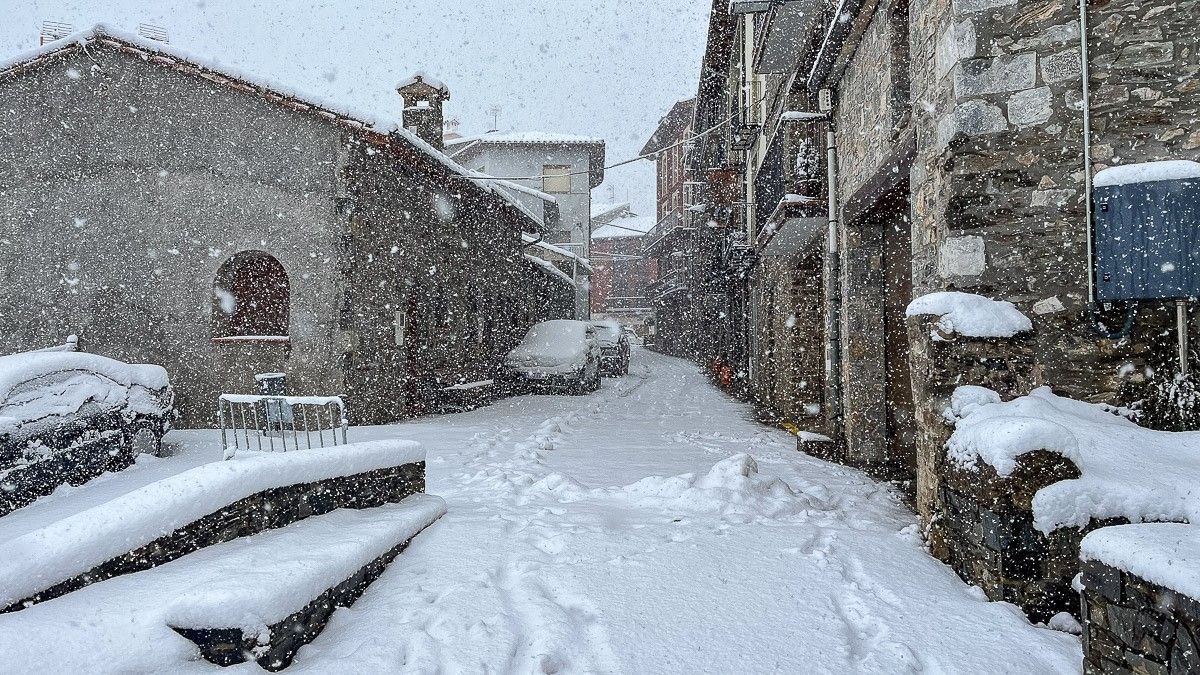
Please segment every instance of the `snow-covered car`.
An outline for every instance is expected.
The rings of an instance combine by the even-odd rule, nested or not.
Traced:
[[[620,324],[614,321],[599,321],[593,323],[601,352],[601,364],[603,373],[619,376],[628,374],[630,355],[630,341],[628,335]]]
[[[21,353],[0,357],[0,480],[5,488],[0,494],[0,515],[23,505],[65,483],[80,484],[108,470],[126,468],[139,453],[159,454],[163,435],[170,429],[174,395],[166,371],[158,365],[134,365],[89,353],[48,351]]]
[[[503,379],[514,385],[530,386],[541,389],[565,390],[573,394],[581,394],[597,390],[600,385],[600,347],[594,327],[587,322],[572,320],[551,320],[538,323],[531,327],[522,341],[506,357],[503,368]]]

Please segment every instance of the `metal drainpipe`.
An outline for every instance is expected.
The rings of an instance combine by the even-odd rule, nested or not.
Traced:
[[[1079,13],[1081,48],[1082,111],[1083,121],[1083,144],[1085,217],[1086,221],[1087,293],[1089,307],[1094,306],[1096,300],[1095,289],[1094,231],[1092,199],[1093,187],[1091,152],[1090,89],[1089,45],[1088,30],[1088,0],[1079,0]]]
[[[831,379],[831,402],[829,407],[836,437],[841,437],[843,422],[843,389],[841,359],[841,300],[839,226],[838,179],[836,134],[831,111],[827,122],[826,139],[828,222],[827,254],[830,261],[830,282],[827,288],[827,300],[830,317],[829,323],[828,356]]]

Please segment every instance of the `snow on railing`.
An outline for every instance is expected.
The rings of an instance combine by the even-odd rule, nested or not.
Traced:
[[[344,402],[339,396],[280,396],[237,394],[222,394],[219,398],[218,409],[225,459],[231,459],[239,450],[282,451],[346,444],[348,423]],[[340,429],[341,435],[340,444],[337,436]]]

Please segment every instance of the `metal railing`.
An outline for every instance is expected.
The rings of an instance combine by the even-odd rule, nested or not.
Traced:
[[[275,452],[338,445],[338,431],[342,432],[340,444],[347,444],[348,421],[344,401],[338,396],[281,396],[229,394],[219,396],[218,407],[222,443],[226,459],[232,458],[239,450],[251,450]]]

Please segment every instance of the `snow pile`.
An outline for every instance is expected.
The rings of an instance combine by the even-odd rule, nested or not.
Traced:
[[[158,394],[167,391],[169,384],[166,370],[156,365],[125,363],[94,354],[60,351],[13,354],[0,357],[0,434],[11,433],[22,427],[34,425],[41,420],[51,420],[75,414],[90,401],[105,409],[124,408],[129,417],[141,414],[162,415],[170,403],[169,397],[160,402]]]
[[[555,496],[562,502],[576,502],[588,499],[617,499],[629,506],[668,513],[684,513],[732,515],[754,518],[776,519],[796,514],[811,508],[818,508],[807,495],[798,494],[780,478],[760,474],[757,461],[750,454],[739,453],[717,462],[706,474],[690,473],[671,476],[648,476],[626,486],[588,489],[569,477],[553,472],[530,487]]]
[[[0,558],[0,608],[82,573],[106,561],[147,544],[225,506],[256,493],[273,488],[312,482],[425,460],[423,448],[414,441],[389,440],[279,453],[243,453],[229,461],[216,461],[173,475],[0,544],[6,555]]]
[[[1200,179],[1200,163],[1186,160],[1173,160],[1124,165],[1108,168],[1097,173],[1093,180],[1094,187],[1106,187],[1171,180]]]
[[[705,475],[685,474],[669,477],[647,477],[622,489],[622,493],[653,508],[699,512],[746,513],[771,517],[795,512],[798,505],[796,493],[780,478],[760,475],[756,460],[750,455],[742,453],[731,456],[718,462]]]
[[[1082,527],[1095,518],[1123,517],[1135,522],[1200,520],[1200,432],[1159,432],[1138,426],[1111,407],[1061,398],[1044,387],[1009,402],[999,402],[999,396],[979,386],[956,390],[946,417],[954,421],[955,431],[946,445],[949,459],[971,469],[981,461],[1005,476],[1012,474],[1022,454],[1037,450],[1051,451],[1072,461],[1081,471],[1081,478],[1058,482],[1039,491],[1032,502],[1036,528],[1047,533],[1064,526]]]
[[[978,295],[954,291],[946,291],[927,294],[913,300],[907,307],[906,316],[911,317],[934,315],[941,317],[936,326],[945,333],[957,333],[967,337],[986,338],[990,337],[1005,338],[1032,330],[1032,324],[1029,318],[1023,314],[1010,302],[994,300]]]
[[[1127,571],[1148,581],[1200,600],[1200,528],[1190,524],[1174,523],[1146,523],[1102,528],[1087,535],[1082,542],[1081,557],[1085,560],[1096,560],[1116,568]]]

